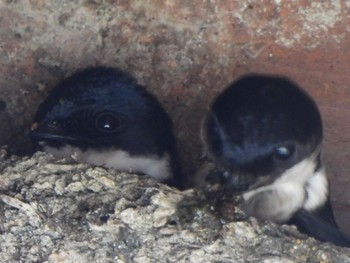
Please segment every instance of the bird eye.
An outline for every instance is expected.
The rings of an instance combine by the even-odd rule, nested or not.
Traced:
[[[293,155],[295,151],[295,146],[293,145],[289,145],[287,146],[283,146],[279,147],[274,150],[274,158],[279,161],[285,161],[291,158]]]
[[[57,121],[56,120],[52,120],[48,122],[47,123],[46,125],[47,127],[50,131],[57,131],[59,129],[59,125]]]
[[[95,121],[95,125],[98,130],[103,132],[107,132],[111,133],[116,131],[119,129],[120,125],[120,121],[114,114],[110,113],[103,113],[99,115],[98,115]]]

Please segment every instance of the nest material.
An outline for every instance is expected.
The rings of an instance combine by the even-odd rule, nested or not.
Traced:
[[[55,160],[50,156],[40,152],[29,158],[8,157],[3,149],[0,155],[0,203],[1,237],[0,262],[178,262],[338,262],[350,262],[350,250],[319,242],[299,233],[293,226],[279,226],[272,223],[260,223],[253,219],[244,220],[236,198],[226,195],[217,185],[207,187],[202,191],[189,190],[181,192],[161,184],[148,177],[118,172],[114,170],[80,164],[73,164]]]

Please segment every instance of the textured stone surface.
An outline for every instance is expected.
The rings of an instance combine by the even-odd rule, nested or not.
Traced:
[[[200,123],[212,98],[237,76],[249,72],[269,73],[286,75],[295,80],[313,96],[319,105],[323,115],[325,126],[325,157],[332,185],[332,198],[340,224],[350,232],[347,222],[350,215],[349,171],[350,127],[349,61],[350,31],[349,1],[307,1],[303,0],[283,1],[278,0],[244,1],[196,1],[82,0],[68,1],[46,0],[0,0],[0,144],[8,143],[17,152],[28,152],[29,144],[23,137],[28,128],[37,106],[57,82],[77,69],[93,65],[105,65],[116,66],[133,74],[140,83],[147,85],[149,90],[156,94],[172,116],[174,121],[186,170],[190,174],[196,170],[200,147],[198,136]]]
[[[239,200],[233,197],[223,196],[219,188],[213,187],[199,193],[192,190],[181,192],[157,183],[148,178],[85,165],[54,161],[47,154],[37,153],[31,158],[19,159],[15,157],[6,158],[6,153],[0,150],[0,222],[0,262],[136,262],[144,263],[169,262],[199,263],[214,262],[269,262],[302,263],[324,262],[345,263],[350,262],[350,250],[319,242],[298,233],[294,227],[286,226],[278,226],[271,223],[258,223],[255,219],[242,220],[243,215],[239,207]],[[224,203],[231,207],[229,216],[224,216],[228,210]]]

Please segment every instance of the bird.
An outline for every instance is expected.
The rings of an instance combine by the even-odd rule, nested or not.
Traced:
[[[333,243],[340,246],[350,247],[350,239],[340,230],[335,221],[329,195],[329,185],[325,168],[321,156],[323,133],[323,126],[320,112],[314,100],[302,89],[295,82],[284,76],[251,73],[242,76],[227,87],[213,101],[202,126],[202,137],[207,158],[214,163],[219,172],[220,180],[228,190],[241,194],[247,215],[281,224],[288,224],[295,225],[300,231],[321,241]]]
[[[30,131],[28,135],[37,149],[50,153],[57,158],[73,159],[81,163],[86,163],[149,176],[173,186],[181,188],[182,184],[180,162],[176,147],[176,140],[172,130],[172,122],[169,116],[154,95],[146,91],[145,87],[140,85],[131,75],[116,68],[97,66],[79,70],[69,77],[65,79],[54,88],[40,105],[34,118]]]

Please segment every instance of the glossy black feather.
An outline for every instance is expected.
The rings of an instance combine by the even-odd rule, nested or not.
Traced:
[[[335,225],[326,220],[318,214],[308,211],[304,209],[299,209],[301,210],[297,211],[288,223],[291,224],[296,225],[300,232],[302,232],[323,242],[329,242],[334,244],[338,246],[350,247],[350,238],[346,235]]]

